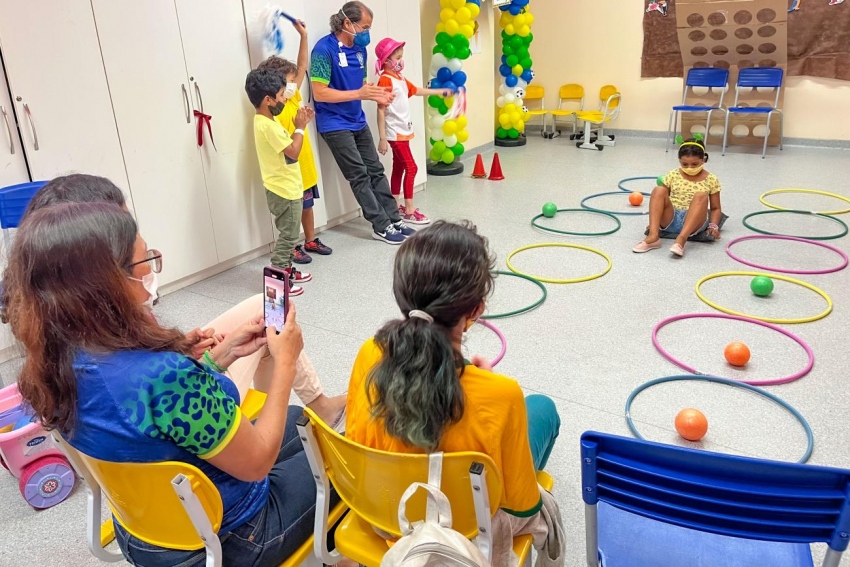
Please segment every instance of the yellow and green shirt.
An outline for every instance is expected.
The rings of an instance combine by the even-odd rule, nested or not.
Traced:
[[[709,173],[707,177],[701,181],[695,182],[686,180],[679,168],[669,172],[664,179],[664,186],[670,188],[670,199],[675,209],[684,210],[688,209],[694,196],[698,192],[702,192],[706,193],[710,196],[721,191],[721,185],[718,178],[712,173]]]

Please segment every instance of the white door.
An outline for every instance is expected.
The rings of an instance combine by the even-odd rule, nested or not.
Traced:
[[[164,255],[162,283],[170,283],[216,265],[217,255],[203,169],[196,141],[196,128],[192,105],[191,86],[186,69],[175,5],[171,1],[92,0],[108,82],[141,232],[150,247],[159,249]]]
[[[18,0],[0,0],[0,42],[24,147],[32,176],[36,180],[49,179],[68,172],[90,173],[107,177],[126,192],[129,187],[103,66],[90,0],[54,0],[50,2],[22,2]]]
[[[9,94],[2,62],[0,60],[0,188],[30,181],[20,137],[18,131],[15,113]]]
[[[219,0],[212,11],[207,0],[176,0],[183,46],[195,107],[211,117],[210,123],[215,143],[214,149],[207,127],[203,127],[204,143],[200,150],[206,177],[207,190],[219,262],[223,262],[272,242],[273,238],[266,201],[255,150],[252,125],[255,112],[244,91],[245,77],[251,69],[242,5],[240,0]]]

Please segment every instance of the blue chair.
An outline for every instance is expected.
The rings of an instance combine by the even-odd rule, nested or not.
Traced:
[[[830,545],[822,566],[837,567],[850,539],[850,471],[839,469],[747,458],[660,444],[594,432],[586,432],[581,436],[582,488],[585,505],[587,566],[669,567],[692,566],[755,567],[813,566],[809,543],[824,542]]]
[[[774,113],[779,114],[780,132],[779,149],[783,149],[782,139],[783,135],[783,114],[778,107],[784,72],[781,68],[747,68],[739,71],[734,104],[727,111],[724,132],[722,155],[725,155],[728,137],[729,118],[731,114],[755,114],[766,115],[766,129],[763,148],[762,159],[765,158],[770,130],[771,119]],[[773,88],[776,92],[775,100],[773,106],[765,107],[738,106],[738,101],[741,88]]]
[[[40,188],[41,189],[48,181],[39,181],[13,185],[0,188],[0,228],[2,228],[7,252],[11,249],[11,237],[8,229],[17,228],[28,206],[30,201]]]
[[[688,71],[681,105],[672,107],[668,128],[665,152],[669,150],[670,141],[672,134],[677,128],[679,112],[707,112],[705,135],[706,144],[708,141],[710,124],[712,112],[717,111],[726,112],[723,106],[723,100],[728,82],[729,73],[728,69],[712,68],[693,68]],[[723,88],[716,106],[699,106],[686,104],[689,90],[695,87]]]

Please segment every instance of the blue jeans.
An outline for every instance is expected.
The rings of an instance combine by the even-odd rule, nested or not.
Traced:
[[[296,421],[303,413],[303,409],[296,406],[289,406],[285,431],[278,458],[269,475],[270,487],[268,502],[253,518],[220,538],[225,566],[244,567],[277,566],[289,557],[312,534],[316,494],[315,483],[296,428]],[[180,551],[154,546],[136,538],[124,530],[118,522],[114,522],[117,542],[126,559],[132,564],[141,567],[203,567],[205,563],[205,550],[191,551]],[[332,490],[331,507],[340,501],[334,490]]]
[[[529,441],[533,459],[536,470],[544,470],[559,433],[560,421],[555,404],[549,397],[538,394],[525,397],[527,414]]]
[[[680,234],[684,226],[684,221],[689,209],[675,209],[673,219],[668,226],[663,228],[662,231],[672,234]],[[707,215],[706,220],[702,226],[691,234],[688,236],[692,236],[708,228],[709,220]]]

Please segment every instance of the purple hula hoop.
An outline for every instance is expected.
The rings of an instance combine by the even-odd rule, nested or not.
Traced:
[[[501,348],[500,352],[495,359],[491,360],[491,365],[494,369],[498,363],[502,360],[506,353],[506,347],[507,345],[506,340],[502,332],[490,322],[486,320],[482,319],[477,320],[478,323],[494,332],[501,341]]]
[[[783,273],[807,275],[814,275],[832,273],[842,270],[848,266],[848,256],[841,250],[834,246],[817,241],[807,239],[798,237],[779,235],[747,235],[735,239],[729,242],[726,248],[726,252],[729,257],[738,262],[759,269]],[[739,242],[753,239],[769,239],[788,240],[806,243],[822,247],[832,251],[840,255],[843,259],[843,264],[838,267],[824,270],[799,270],[775,268],[758,264],[744,260],[734,255],[731,251],[731,247],[735,244]]]
[[[684,319],[699,318],[715,318],[735,320],[762,326],[781,333],[797,342],[805,351],[808,357],[808,363],[804,369],[788,377],[771,380],[753,380],[749,381],[739,380],[744,383],[755,386],[767,386],[783,384],[795,381],[810,372],[814,363],[814,355],[812,350],[802,339],[790,332],[778,326],[758,320],[732,315],[712,313],[696,313],[694,314],[686,314],[669,317],[658,323],[653,330],[652,335],[653,344],[660,354],[672,363],[693,374],[710,376],[676,359],[661,347],[657,336],[660,329],[670,323]]]

